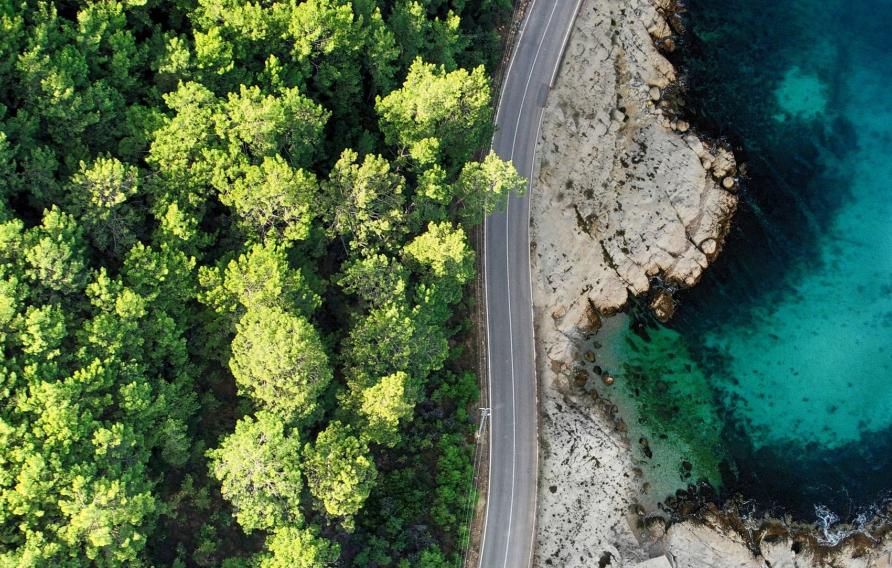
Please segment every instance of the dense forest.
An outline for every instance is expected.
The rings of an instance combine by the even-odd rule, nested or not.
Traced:
[[[471,322],[475,261],[470,228],[526,184],[510,165],[485,152],[492,134],[491,77],[502,49],[497,31],[511,14],[508,0],[115,0],[0,1],[0,566],[225,566],[230,567],[457,566],[462,556],[473,455],[477,391]]]

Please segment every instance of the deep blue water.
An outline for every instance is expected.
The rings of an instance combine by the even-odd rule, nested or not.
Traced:
[[[845,520],[884,498],[892,487],[892,0],[688,0],[689,38],[678,63],[686,72],[688,114],[703,132],[729,140],[746,169],[740,209],[722,255],[695,289],[678,294],[679,310],[669,328],[651,327],[647,342],[628,332],[621,340],[627,361],[619,379],[643,407],[664,405],[660,434],[701,456],[695,461],[694,477],[719,478],[725,495],[738,491],[765,507],[778,506],[802,520],[815,520],[815,505],[827,506]],[[666,471],[686,471],[668,463]]]

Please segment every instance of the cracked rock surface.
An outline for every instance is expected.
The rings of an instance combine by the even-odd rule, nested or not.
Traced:
[[[649,0],[585,1],[570,40],[557,84],[549,95],[538,143],[540,160],[533,204],[535,254],[546,291],[569,287],[570,302],[585,297],[606,313],[624,306],[630,294],[645,292],[653,275],[683,286],[693,286],[720,247],[736,205],[736,197],[721,186],[721,180],[734,169],[733,158],[724,150],[711,150],[693,135],[684,136],[662,124],[679,124],[661,115],[659,101],[652,100],[652,88],[661,91],[675,79],[674,69],[655,49],[647,28],[660,29],[654,21],[663,20]],[[574,305],[567,308],[572,320]]]
[[[646,292],[654,275],[682,286],[695,285],[710,260],[718,253],[736,204],[735,195],[721,187],[722,179],[734,175],[735,165],[731,153],[711,148],[687,132],[688,127],[661,111],[660,100],[676,77],[672,65],[656,51],[651,34],[665,38],[668,29],[653,0],[584,0],[570,39],[557,83],[549,95],[538,142],[539,164],[532,192],[531,251],[540,389],[541,441],[536,565],[562,567],[629,566],[665,555],[664,538],[643,537],[635,527],[634,505],[638,482],[630,453],[611,418],[569,388],[571,363],[577,358],[575,339],[601,325],[601,315],[619,310],[632,294]]]
[[[633,513],[637,482],[629,450],[607,415],[594,409],[591,400],[571,394],[567,375],[577,356],[574,339],[601,324],[601,315],[618,311],[632,294],[645,292],[656,275],[682,286],[695,284],[721,244],[737,201],[734,194],[720,187],[721,179],[734,173],[734,158],[703,143],[661,113],[659,98],[676,78],[671,64],[657,52],[650,33],[666,34],[666,24],[651,0],[583,0],[556,85],[549,94],[538,142],[539,163],[532,195],[531,249],[540,389],[541,437],[537,548],[538,566],[630,566],[664,554],[659,541],[639,542]],[[721,166],[719,178],[710,169],[715,163]]]
[[[610,403],[572,388],[573,362],[586,356],[579,350],[585,335],[599,327],[621,325],[625,316],[603,317],[620,309],[631,295],[647,291],[653,276],[685,287],[696,283],[711,260],[718,254],[735,207],[736,164],[729,151],[708,145],[689,132],[689,124],[673,118],[661,98],[671,91],[676,71],[654,48],[654,40],[668,44],[671,32],[660,12],[662,0],[584,0],[569,42],[558,80],[548,98],[537,148],[540,160],[532,191],[531,255],[540,409],[539,488],[535,564],[545,568],[667,566],[674,568],[814,568],[820,566],[860,568],[892,568],[892,536],[865,552],[851,545],[820,559],[786,540],[763,541],[755,519],[749,541],[718,521],[684,522],[666,527],[662,519],[641,520],[636,501],[641,480]],[[656,294],[651,305],[658,315],[671,316],[672,300]]]

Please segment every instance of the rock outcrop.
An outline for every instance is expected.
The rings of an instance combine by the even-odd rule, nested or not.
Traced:
[[[605,382],[608,375],[600,354],[579,347],[595,331],[623,325],[621,317],[610,317],[634,295],[647,291],[655,281],[660,285],[650,299],[655,315],[664,320],[673,314],[672,288],[694,285],[720,249],[735,207],[737,167],[729,150],[707,144],[690,133],[690,125],[674,116],[665,98],[672,92],[675,71],[654,45],[673,50],[672,26],[660,14],[668,0],[584,0],[554,89],[550,92],[538,144],[540,164],[532,191],[531,251],[540,401],[540,463],[536,561],[537,567],[668,566],[675,568],[812,568],[823,567],[892,568],[892,536],[864,547],[850,543],[837,550],[810,550],[776,535],[769,539],[756,527],[744,537],[719,521],[685,522],[668,526],[660,517],[642,516],[640,479],[614,406],[596,394],[574,386],[589,380],[573,363],[584,359]]]
[[[573,362],[584,355],[576,352],[577,339],[598,329],[635,294],[646,292],[657,277],[663,284],[654,300],[654,308],[662,319],[672,316],[671,288],[694,285],[720,248],[736,204],[736,195],[722,187],[722,180],[736,175],[732,154],[699,141],[684,121],[677,119],[663,99],[673,88],[675,69],[654,47],[654,37],[664,43],[671,39],[669,27],[652,0],[584,0],[567,48],[560,74],[547,102],[538,143],[539,163],[532,191],[532,253],[542,438],[537,554],[539,566],[629,566],[661,555],[661,539],[642,545],[634,527],[636,484],[631,454],[616,430],[621,425],[573,388]]]
[[[661,16],[647,0],[626,0],[614,3],[591,1],[584,3],[556,85],[549,95],[539,142],[540,165],[536,177],[533,213],[536,258],[547,287],[572,286],[580,291],[567,313],[574,325],[590,301],[607,314],[624,306],[630,295],[647,291],[654,276],[682,286],[693,286],[720,247],[736,205],[736,196],[722,187],[721,181],[728,177],[733,189],[734,159],[728,150],[708,147],[695,136],[679,134],[689,126],[672,118],[655,98],[675,80],[674,68],[656,50],[646,29],[660,29]]]

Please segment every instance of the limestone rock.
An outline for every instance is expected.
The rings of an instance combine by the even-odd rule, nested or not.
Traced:
[[[717,179],[721,179],[727,176],[732,175],[736,172],[736,164],[732,154],[727,150],[721,147],[717,152],[714,160],[712,164],[712,174]]]
[[[713,527],[685,522],[670,527],[667,533],[665,544],[669,555],[674,558],[676,568],[764,568],[764,564],[756,559],[738,535],[717,530]]]
[[[617,433],[625,424],[614,419],[616,412],[597,411],[592,406],[608,404],[595,391],[578,388],[573,367],[590,347],[578,348],[577,340],[614,321],[607,318],[626,304],[630,295],[646,293],[654,276],[683,285],[694,285],[723,241],[737,198],[723,189],[702,164],[715,159],[699,138],[670,130],[672,112],[662,93],[677,78],[673,66],[659,53],[650,34],[660,35],[668,31],[657,5],[648,0],[583,0],[557,80],[547,99],[537,146],[538,162],[531,186],[531,239],[537,243],[531,258],[540,405],[539,494],[535,565],[588,568],[608,559],[611,566],[631,566],[663,554],[659,544],[644,547],[627,513],[637,500],[638,488],[629,448]],[[596,370],[584,387],[613,388],[602,384],[611,371],[598,350]],[[667,312],[672,298],[660,304]]]
[[[787,540],[779,540],[781,541],[770,543],[763,542],[760,546],[761,555],[772,566],[799,566],[803,568],[812,566],[816,563],[812,554],[808,552],[797,553],[793,551],[791,543]]]
[[[671,293],[661,289],[655,296],[650,306],[653,311],[656,318],[660,321],[665,323],[671,318],[675,310],[675,305]]]
[[[712,158],[713,174],[733,171],[733,155],[722,149],[714,159],[697,137],[680,135],[661,126],[649,103],[653,88],[659,91],[675,73],[655,48],[643,24],[658,16],[647,0],[624,0],[614,5],[604,0],[585,0],[568,48],[576,57],[565,58],[555,86],[549,96],[538,144],[540,162],[532,194],[533,237],[537,244],[538,273],[553,287],[586,292],[604,315],[622,307],[631,295],[647,291],[654,273],[686,287],[698,282],[709,260],[698,244],[712,238],[718,249],[728,229],[728,221],[736,206],[736,198],[708,174],[701,159]],[[568,296],[566,323],[585,322],[586,302]],[[596,64],[604,48],[613,59]],[[676,129],[687,132],[689,125],[684,121],[675,122]],[[575,131],[566,129],[567,117],[574,117]],[[617,22],[617,38],[611,34],[611,22]],[[644,90],[633,87],[638,84],[653,85]],[[620,76],[617,69],[624,69],[629,78]]]
[[[668,559],[665,555],[659,557],[648,560],[634,565],[632,568],[673,568],[672,564],[671,564]]]
[[[582,319],[577,326],[582,332],[593,332],[598,330],[601,326],[601,320],[599,311],[595,304],[590,299],[586,298],[586,307],[584,311]]]

